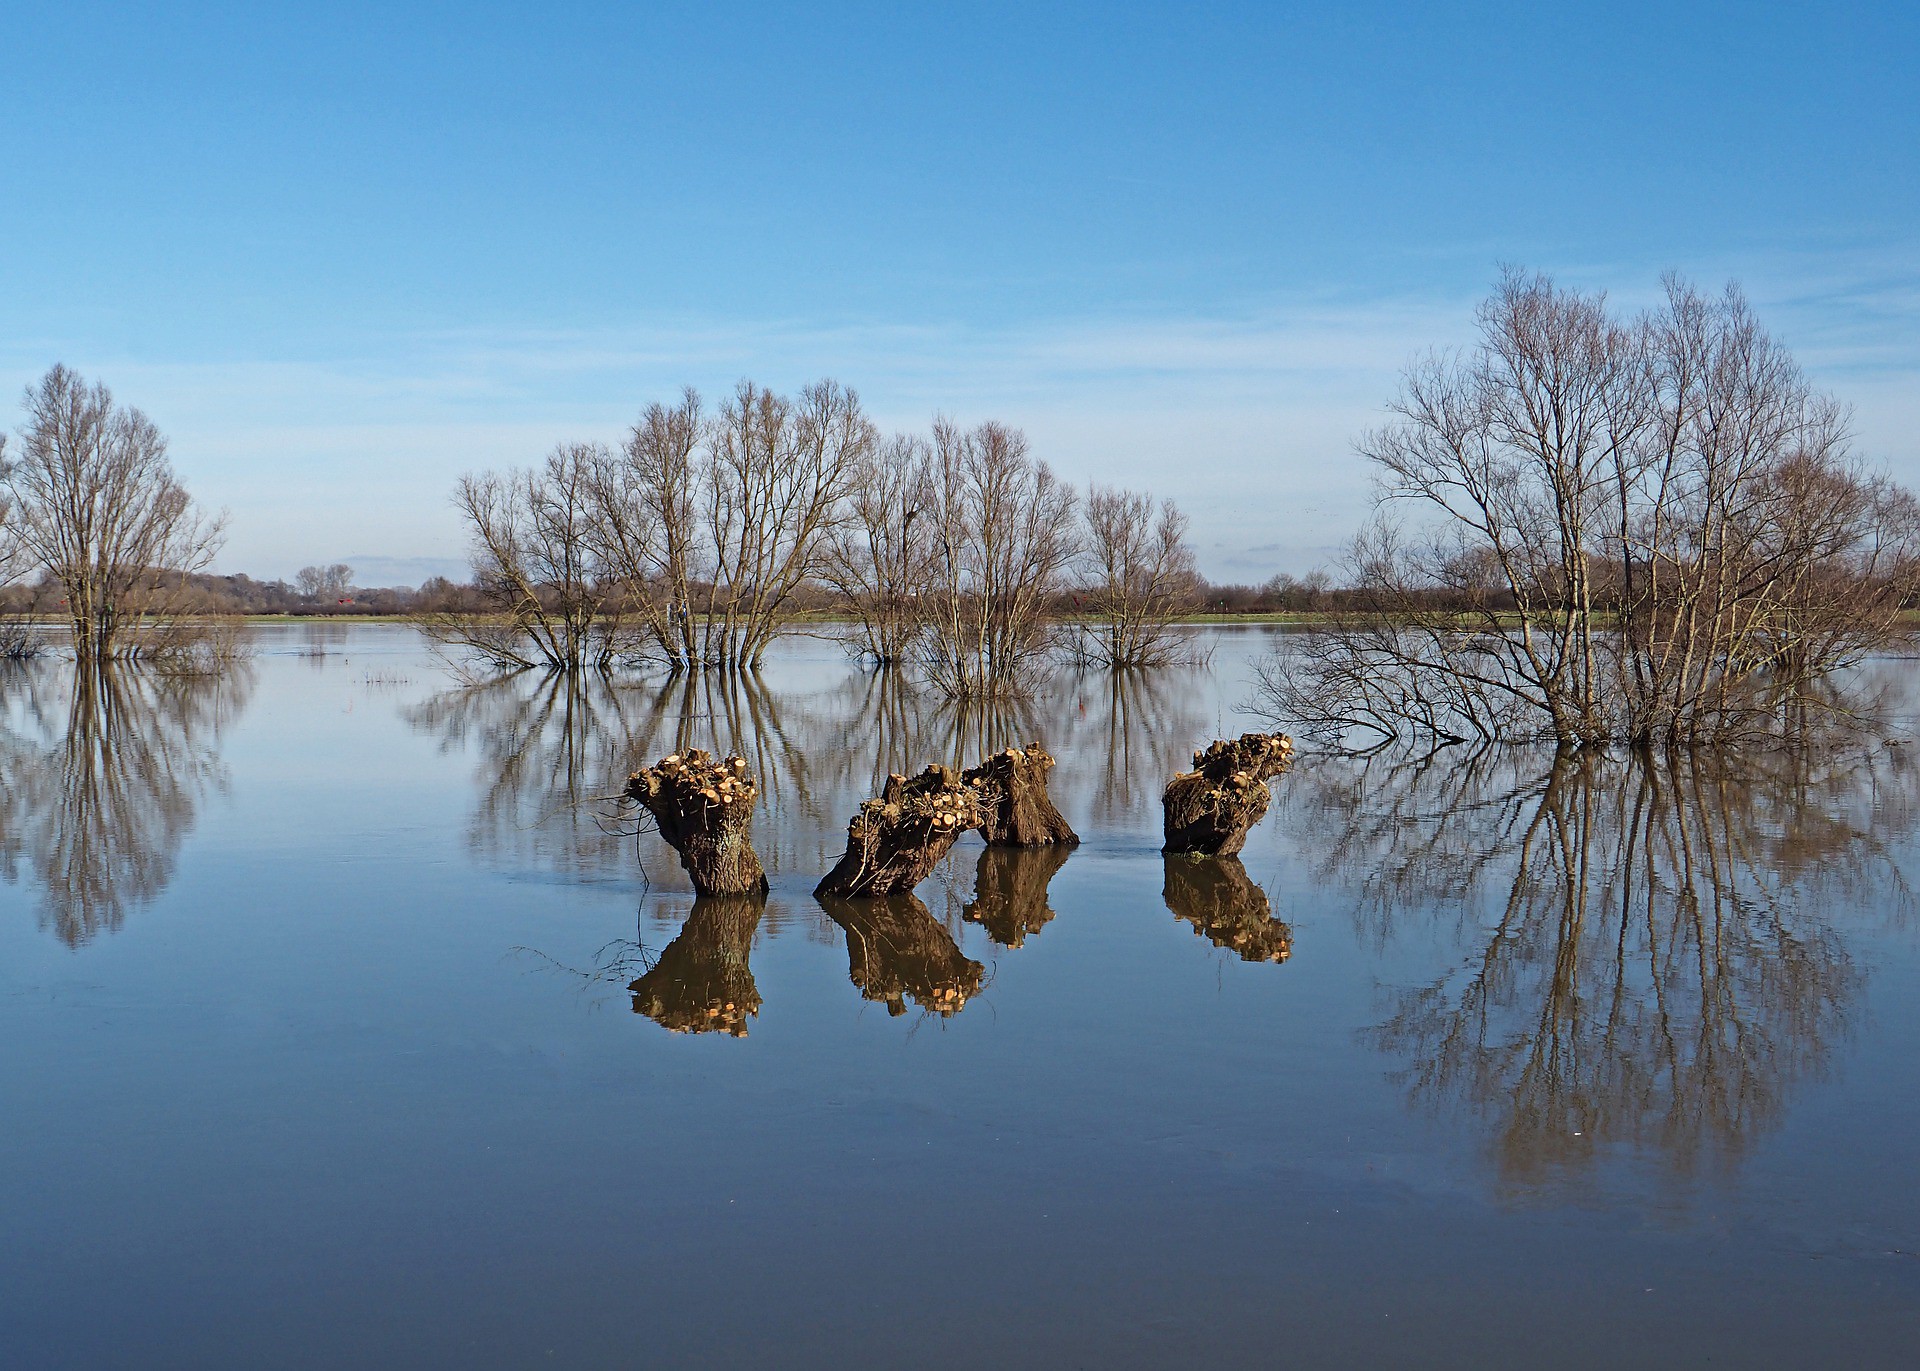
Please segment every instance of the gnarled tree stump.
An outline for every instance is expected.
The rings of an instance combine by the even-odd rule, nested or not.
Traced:
[[[1034,849],[988,848],[981,853],[976,870],[973,898],[962,910],[964,920],[980,924],[995,943],[1011,948],[1021,946],[1028,934],[1035,933],[1056,915],[1048,903],[1048,886],[1053,876],[1067,860],[1072,849],[1058,844]]]
[[[961,834],[983,823],[978,793],[952,768],[934,764],[912,780],[897,774],[890,775],[880,798],[865,801],[849,825],[847,846],[843,856],[816,888],[815,896],[878,896],[908,891],[925,879]]]
[[[849,900],[822,898],[826,914],[846,932],[850,978],[865,999],[884,1003],[890,1016],[904,1015],[909,999],[925,1010],[947,1017],[959,1012],[984,983],[984,966],[964,956],[946,929],[932,917],[925,905],[909,892],[884,898]]]
[[[698,895],[741,895],[768,890],[766,876],[751,842],[751,826],[758,785],[747,774],[745,759],[734,755],[719,761],[698,749],[674,754],[628,777],[625,797],[643,806],[655,819],[662,837],[675,849]]]
[[[661,952],[653,966],[629,985],[634,1012],[646,1016],[673,1032],[724,1032],[737,1037],[746,1036],[748,1018],[757,1013],[762,1003],[749,964],[752,940],[765,905],[764,894],[698,897],[678,935]]]
[[[1194,925],[1195,934],[1207,936],[1215,945],[1233,951],[1245,961],[1282,963],[1291,955],[1292,932],[1289,925],[1273,917],[1267,894],[1249,875],[1238,858],[1175,853],[1166,855],[1163,896],[1172,914]]]
[[[1194,755],[1195,771],[1176,776],[1163,795],[1165,845],[1162,852],[1230,856],[1242,850],[1249,829],[1265,815],[1270,804],[1269,780],[1290,768],[1293,754],[1293,741],[1285,735],[1249,733],[1234,741],[1216,741]]]
[[[1077,845],[1079,839],[1050,799],[1046,780],[1056,761],[1035,742],[1024,749],[1007,748],[962,773],[963,779],[980,791],[983,820],[979,830],[991,847],[1035,847],[1053,844]]]

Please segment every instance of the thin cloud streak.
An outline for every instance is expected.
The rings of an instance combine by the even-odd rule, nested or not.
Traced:
[[[1251,579],[1323,565],[1365,514],[1371,479],[1351,444],[1380,418],[1405,363],[1430,348],[1470,341],[1474,298],[1343,299],[1324,295],[1277,302],[1233,316],[1081,319],[1000,330],[944,324],[656,321],[620,331],[460,331],[376,338],[351,354],[273,361],[157,363],[129,357],[61,357],[148,411],[173,437],[176,462],[199,497],[234,514],[225,567],[274,576],[360,548],[391,559],[462,557],[465,545],[446,494],[460,472],[532,461],[562,438],[615,441],[642,406],[693,383],[713,400],[745,375],[782,389],[828,374],[856,387],[883,426],[920,430],[938,412],[969,422],[993,416],[1028,429],[1038,452],[1077,485],[1095,479],[1173,494],[1190,512],[1203,570],[1216,578]],[[1820,380],[1855,406],[1862,450],[1910,482],[1920,475],[1914,379],[1920,375],[1919,281],[1876,259],[1839,264],[1782,259],[1748,264],[1756,306]],[[0,358],[0,384],[23,385],[53,360],[11,347]],[[1635,281],[1633,304],[1652,301],[1658,285],[1646,274],[1592,271],[1596,278]]]

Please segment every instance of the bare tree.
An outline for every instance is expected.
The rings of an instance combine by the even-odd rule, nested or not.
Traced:
[[[855,469],[846,515],[823,546],[820,577],[839,594],[855,621],[859,651],[884,667],[907,661],[920,632],[921,598],[929,588],[933,566],[930,505],[929,447],[923,439],[898,434],[869,452]]]
[[[1478,738],[1549,737],[1561,743],[1703,744],[1776,733],[1834,705],[1832,674],[1888,638],[1920,584],[1920,537],[1912,497],[1850,456],[1844,411],[1809,386],[1788,353],[1761,329],[1735,288],[1713,302],[1672,278],[1662,310],[1630,324],[1614,320],[1603,297],[1562,291],[1545,278],[1510,271],[1479,314],[1481,343],[1468,355],[1431,358],[1408,373],[1392,424],[1360,444],[1380,474],[1383,508],[1350,553],[1351,606],[1320,639],[1265,666],[1261,697],[1266,712],[1332,738],[1358,727],[1379,737]],[[1415,511],[1411,530],[1386,517],[1391,504]]]
[[[65,366],[56,366],[23,396],[27,420],[19,434],[19,454],[0,467],[0,478],[10,505],[9,519],[25,562],[51,576],[63,589],[76,654],[89,661],[139,655],[169,637],[162,631],[191,605],[190,576],[208,567],[220,544],[224,519],[203,517],[169,466],[166,439],[140,410],[116,406],[105,385],[90,385]]]
[[[343,562],[325,566],[307,566],[296,574],[295,587],[299,594],[305,597],[322,601],[336,600],[347,595],[353,583],[355,571]]]
[[[923,664],[934,686],[956,698],[1021,692],[1048,647],[1044,615],[1078,549],[1074,519],[1075,495],[1045,464],[1032,461],[1024,434],[991,421],[965,432],[944,419],[935,422],[929,476],[933,584],[922,600]]]
[[[828,379],[807,387],[791,401],[744,380],[716,418],[703,468],[706,527],[713,559],[713,579],[704,625],[704,661],[725,666],[757,666],[774,637],[791,620],[793,594],[817,569],[823,545],[839,519],[857,467],[879,440],[855,393]]]
[[[611,600],[611,584],[598,555],[600,544],[595,481],[610,455],[592,444],[557,445],[540,470],[468,475],[458,485],[454,499],[472,534],[475,584],[492,612],[483,617],[444,613],[425,614],[420,624],[435,640],[474,651],[496,665],[513,668],[540,667],[566,671],[608,667],[624,646],[621,616]]]
[[[677,406],[650,404],[630,430],[620,450],[601,463],[595,473],[596,539],[600,556],[659,655],[678,667],[702,663],[705,649],[694,616],[696,589],[711,586],[712,577],[696,506],[699,450],[707,430],[699,394],[688,387]]]
[[[1186,541],[1187,519],[1169,498],[1156,503],[1150,494],[1091,486],[1085,506],[1085,539],[1080,561],[1084,598],[1071,646],[1074,659],[1081,664],[1113,668],[1158,667],[1182,658],[1182,645],[1172,625],[1196,606],[1198,580],[1192,550]]]
[[[594,544],[608,575],[619,585],[620,604],[642,623],[651,650],[678,667],[757,667],[774,638],[793,621],[797,593],[819,570],[826,543],[837,527],[857,468],[868,459],[879,440],[855,393],[831,381],[820,381],[788,399],[745,380],[712,420],[702,419],[699,395],[688,389],[678,407],[651,405],[632,429],[620,453],[601,456],[592,483],[596,522]]]

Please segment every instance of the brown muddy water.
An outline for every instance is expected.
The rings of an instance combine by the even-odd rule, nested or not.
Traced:
[[[1911,745],[1654,765],[1529,752],[1299,761],[1237,866],[1169,863],[1159,854],[1159,789],[1199,743],[1246,728],[1247,662],[1282,639],[1266,631],[1207,630],[1212,668],[1136,679],[1065,675],[1022,709],[970,716],[852,668],[830,643],[787,646],[757,680],[460,683],[402,626],[259,629],[251,663],[220,682],[124,673],[89,695],[55,662],[0,675],[0,1365],[11,1367],[1028,1366],[1913,1366],[1920,1338],[1920,764]],[[829,910],[808,894],[885,773],[1038,738],[1059,758],[1052,793],[1084,842],[1069,854],[991,854],[970,836],[911,902]],[[766,787],[755,838],[774,887],[768,900],[701,904],[659,838],[623,827],[606,803],[630,768],[692,745],[744,751]],[[1915,662],[1871,668],[1902,689]]]

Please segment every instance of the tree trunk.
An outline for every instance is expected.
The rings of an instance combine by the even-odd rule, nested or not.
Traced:
[[[762,1002],[748,964],[752,941],[765,904],[764,894],[701,897],[696,900],[679,934],[662,950],[653,966],[630,984],[634,1010],[673,1032],[724,1032],[739,1038],[747,1034],[747,1019],[758,1012]]]
[[[1287,735],[1248,733],[1236,741],[1216,741],[1194,756],[1196,770],[1176,776],[1163,795],[1165,853],[1194,852],[1227,857],[1242,850],[1248,830],[1266,814],[1270,800],[1268,781],[1290,768],[1294,745]]]
[[[1272,917],[1267,893],[1253,881],[1238,858],[1168,853],[1164,858],[1163,898],[1171,912],[1194,925],[1195,934],[1207,936],[1215,945],[1235,952],[1241,959],[1252,962],[1284,962],[1291,954],[1292,933],[1289,925]]]
[[[983,823],[978,793],[952,768],[934,764],[912,780],[898,774],[890,775],[880,798],[866,801],[849,824],[847,846],[843,857],[815,889],[815,896],[877,896],[909,891],[924,880],[961,835]]]
[[[885,899],[846,900],[823,898],[821,902],[828,916],[846,932],[850,978],[866,999],[884,1003],[890,1016],[904,1015],[909,998],[926,1011],[948,1016],[958,1013],[983,984],[985,967],[963,955],[950,934],[912,893],[901,893]]]
[[[963,772],[963,779],[980,791],[983,820],[979,830],[991,847],[1035,847],[1055,844],[1078,845],[1079,839],[1049,798],[1047,778],[1056,761],[1035,742],[1023,751],[1012,747]]]
[[[963,909],[963,919],[981,925],[995,943],[1011,948],[1021,946],[1028,934],[1035,933],[1056,915],[1047,902],[1049,881],[1070,856],[1071,848],[1061,843],[1033,849],[989,848],[982,852],[977,866],[973,899]]]
[[[751,843],[751,823],[758,785],[746,774],[746,761],[736,755],[719,762],[697,748],[683,755],[676,753],[629,777],[625,797],[643,806],[654,817],[662,837],[675,849],[698,895],[743,895],[768,890],[765,873]]]

